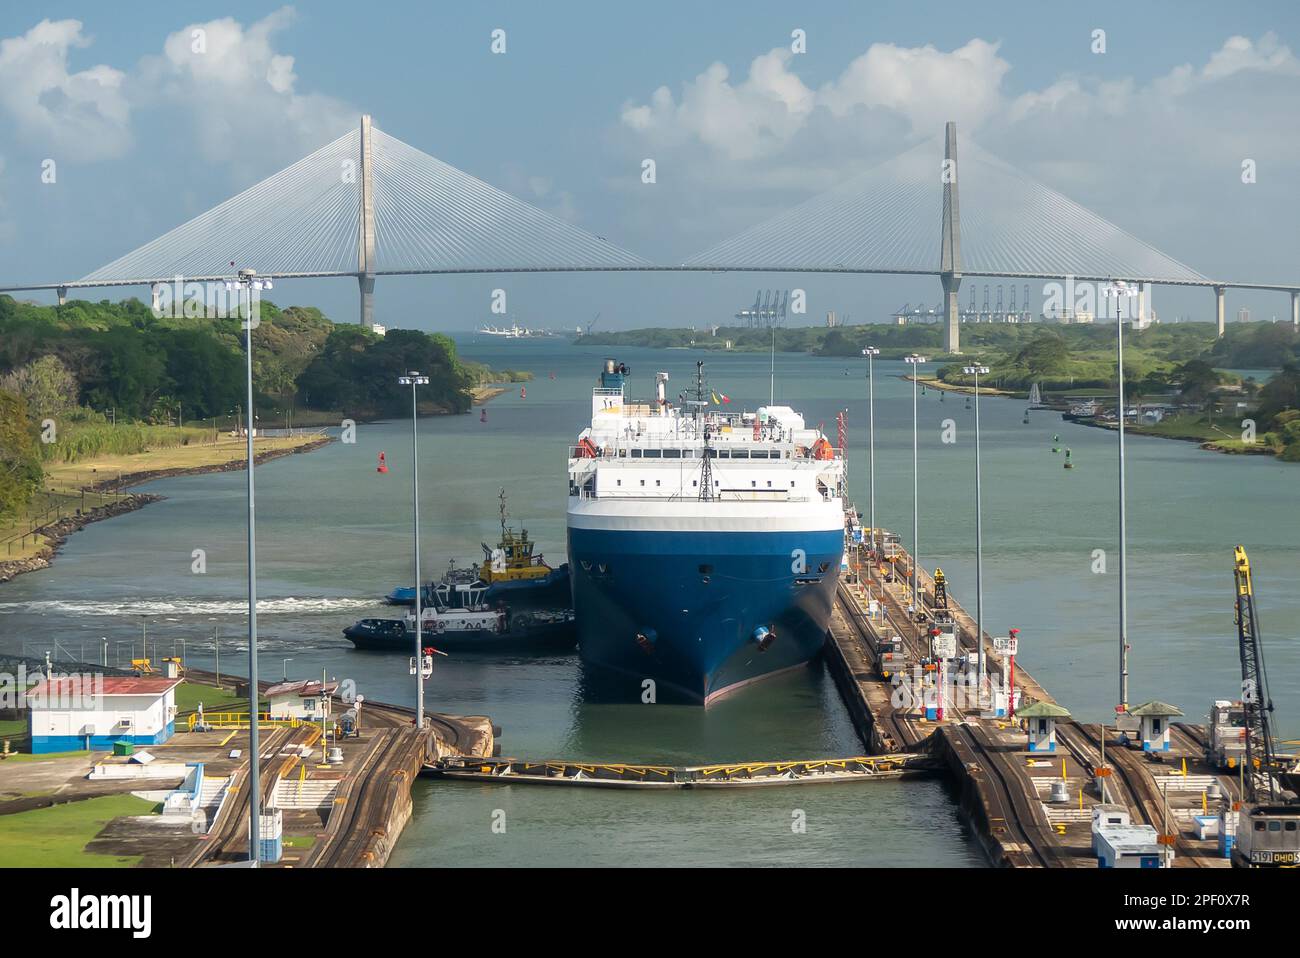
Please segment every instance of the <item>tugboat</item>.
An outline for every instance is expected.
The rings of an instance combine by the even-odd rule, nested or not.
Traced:
[[[433,588],[434,605],[421,610],[421,633],[442,652],[568,651],[576,644],[575,614],[569,608],[512,613],[500,602],[495,609],[486,602],[486,588],[481,582],[473,584],[453,584],[443,582]],[[365,618],[342,631],[358,649],[411,652],[416,617],[409,613],[402,619]]]
[[[450,568],[440,582],[425,586],[421,599],[421,605],[436,605],[433,594],[440,585],[454,586],[480,584],[486,588],[485,602],[507,601],[514,608],[540,608],[568,606],[571,600],[568,563],[554,569],[545,562],[541,552],[534,554],[535,542],[530,539],[526,527],[517,533],[507,525],[506,494],[502,488],[499,492],[501,537],[495,548],[483,543],[484,565],[475,564],[469,568]],[[415,597],[413,587],[397,587],[386,598],[387,604],[413,606]]]

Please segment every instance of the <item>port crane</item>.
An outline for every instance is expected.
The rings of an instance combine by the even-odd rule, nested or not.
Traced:
[[[1236,590],[1235,613],[1239,642],[1246,752],[1245,797],[1249,802],[1273,802],[1276,798],[1275,773],[1283,769],[1275,751],[1271,719],[1274,707],[1269,691],[1254,599],[1250,564],[1245,548],[1239,545],[1234,549],[1234,573]]]

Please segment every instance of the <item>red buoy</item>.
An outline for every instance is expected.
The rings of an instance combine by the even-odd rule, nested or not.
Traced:
[[[488,421],[487,415],[487,411],[484,406],[481,410],[480,422],[484,422],[484,423]]]
[[[520,399],[526,399],[526,387],[521,387],[520,394]]]
[[[388,468],[386,464],[386,457],[385,453],[381,451],[379,454],[377,472],[380,473],[388,473]]]

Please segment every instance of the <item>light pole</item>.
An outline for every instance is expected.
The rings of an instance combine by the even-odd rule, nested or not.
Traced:
[[[1119,546],[1119,621],[1120,667],[1119,703],[1116,708],[1117,716],[1127,712],[1128,692],[1127,586],[1126,569],[1127,547],[1126,520],[1126,472],[1124,430],[1125,411],[1123,357],[1123,320],[1121,302],[1123,298],[1137,296],[1138,290],[1122,281],[1116,281],[1103,288],[1103,295],[1114,298],[1116,305],[1117,333],[1117,403]]]
[[[917,405],[917,382],[920,364],[927,362],[927,358],[916,354],[912,354],[904,358],[912,366],[913,418],[912,454],[913,474],[913,524],[911,586],[911,607],[914,623],[918,610],[919,534],[918,458]]]
[[[293,661],[292,657],[282,658],[282,682],[287,680],[287,665],[288,661]]]
[[[236,312],[238,312],[238,291],[246,291],[248,308],[243,324],[246,334],[246,396],[248,415],[246,440],[248,599],[248,651],[250,730],[249,775],[250,798],[249,857],[255,868],[260,860],[260,749],[258,719],[259,688],[257,660],[255,511],[253,411],[254,407],[252,372],[252,331],[258,321],[254,307],[254,292],[273,288],[271,279],[257,279],[255,269],[239,269],[236,279],[226,280],[226,290],[236,291]]]
[[[423,662],[421,608],[420,542],[419,529],[418,460],[417,408],[416,386],[429,384],[429,378],[411,370],[407,375],[398,378],[398,385],[411,386],[412,402],[412,454],[414,542],[414,566],[415,588],[414,592],[415,634],[416,728],[423,728],[424,716]]]
[[[880,354],[880,349],[873,346],[866,346],[861,353],[868,358],[869,425],[869,467],[870,471],[869,490],[869,508],[871,528],[870,547],[874,560],[877,551],[876,544],[875,484],[874,451],[874,358]]]
[[[976,545],[976,637],[978,653],[978,670],[977,696],[982,697],[984,689],[986,668],[985,651],[983,640],[982,617],[982,497],[979,405],[979,376],[989,374],[989,368],[981,365],[964,366],[964,374],[975,376],[974,417],[975,455],[975,515]]]

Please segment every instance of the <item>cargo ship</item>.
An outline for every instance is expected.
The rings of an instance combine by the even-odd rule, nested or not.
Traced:
[[[623,364],[607,359],[593,393],[591,422],[568,452],[567,541],[581,658],[597,672],[620,676],[640,695],[646,679],[688,701],[706,705],[757,680],[808,663],[823,647],[844,551],[844,471],[841,451],[790,407],[770,405],[748,412],[731,412],[705,384],[703,363],[698,364],[690,400],[683,392],[676,406],[666,399],[667,373],[656,373],[654,398],[635,402],[628,393],[630,370]]]

